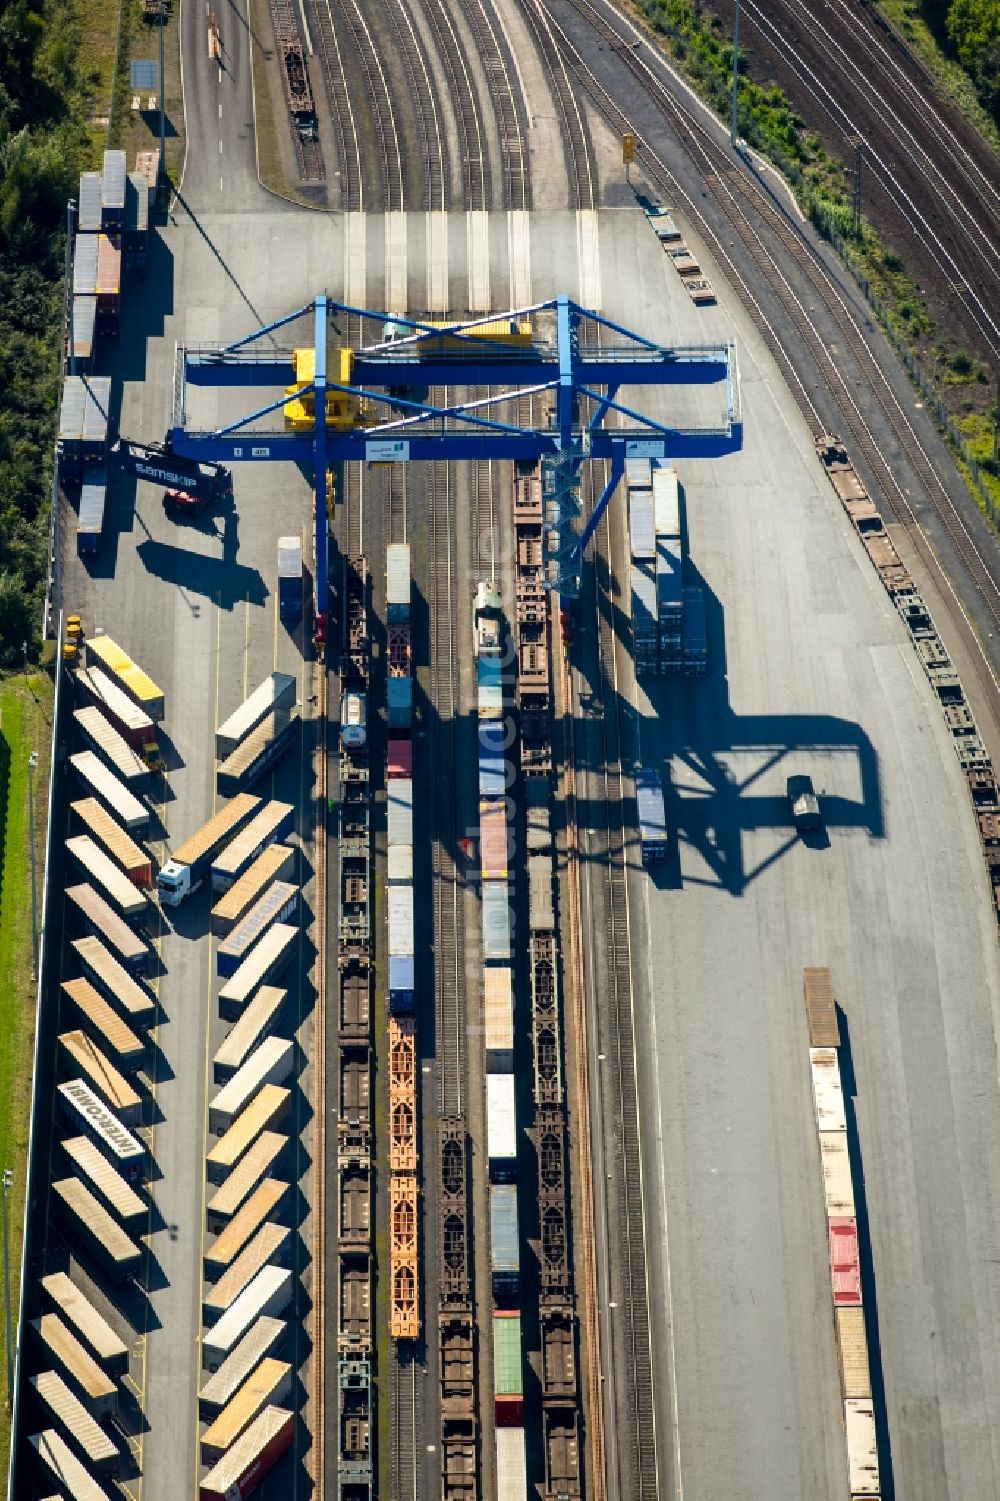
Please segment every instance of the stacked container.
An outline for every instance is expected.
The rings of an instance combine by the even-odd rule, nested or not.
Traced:
[[[107,234],[121,236],[125,223],[127,166],[126,153],[122,150],[105,150],[103,160],[101,203],[101,228]]]
[[[387,645],[387,715],[390,734],[387,759],[388,839],[388,953],[390,1010],[396,1014],[409,1014],[414,1009],[413,781],[412,712],[413,699],[410,550],[407,544],[390,544],[386,550]]]
[[[66,378],[63,385],[58,434],[58,450],[61,476],[65,481],[80,482],[87,468],[103,469],[106,464],[108,436],[108,413],[110,398],[110,381],[109,377],[91,376],[86,384],[77,376]]]
[[[656,562],[656,602],[659,642],[659,669],[662,675],[678,673],[683,669],[683,545],[681,528],[678,479],[675,469],[659,464],[652,473]]]
[[[387,691],[388,727],[393,732],[410,731],[412,723],[413,685],[410,604],[411,581],[410,576],[410,550],[407,544],[395,544],[387,547]]]
[[[657,672],[656,586],[655,577],[656,544],[655,540],[651,461],[647,459],[628,459],[626,463],[626,478],[630,548],[631,604],[634,661],[637,675],[646,675]]]
[[[126,202],[123,244],[126,266],[141,273],[145,271],[148,251],[149,208],[150,192],[145,176],[138,172],[128,174],[126,185]]]
[[[683,646],[683,664],[685,676],[701,677],[707,673],[708,665],[707,626],[703,591],[701,587],[686,587],[683,591],[682,624]]]

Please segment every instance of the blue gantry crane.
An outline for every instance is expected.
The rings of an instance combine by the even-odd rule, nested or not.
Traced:
[[[498,459],[542,462],[547,580],[565,599],[576,596],[585,549],[631,457],[710,458],[736,452],[743,441],[735,345],[723,343],[666,348],[562,297],[498,315],[438,324],[353,307],[322,296],[277,321],[227,345],[178,348],[172,421],[166,442],[167,454],[216,466],[242,462],[294,462],[312,471],[315,491],[315,631],[318,642],[325,638],[328,604],[327,541],[328,473],[332,465],[353,459],[373,463]],[[669,427],[618,399],[631,386],[720,384],[725,392],[716,424],[697,428]],[[194,426],[189,413],[191,387],[282,387],[282,395],[232,422],[209,430]],[[610,463],[604,489],[591,515],[583,521],[579,492],[579,468],[590,458]],[[340,346],[337,319],[354,316],[378,325],[382,338],[355,351]],[[275,334],[312,313],[312,349],[279,346]],[[541,397],[547,421],[538,427],[513,419],[515,401]],[[452,401],[449,395],[474,387],[492,389],[486,397]]]

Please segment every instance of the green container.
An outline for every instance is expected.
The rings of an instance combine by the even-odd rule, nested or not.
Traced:
[[[495,1396],[523,1395],[523,1388],[520,1316],[496,1313],[493,1320],[494,1356],[494,1378]]]

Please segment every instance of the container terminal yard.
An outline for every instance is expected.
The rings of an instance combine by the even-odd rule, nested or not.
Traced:
[[[842,1501],[1000,1497],[998,907],[997,546],[846,274],[622,16],[598,0],[271,5],[254,13],[180,11],[186,150],[182,178],[156,209],[157,161],[113,152],[79,184],[60,433],[51,626],[60,648],[9,1496],[79,1501],[241,1497],[483,1501],[746,1497]],[[263,79],[291,198],[260,186],[256,130]]]

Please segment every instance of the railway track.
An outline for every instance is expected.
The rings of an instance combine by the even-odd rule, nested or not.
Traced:
[[[366,207],[362,181],[360,144],[346,80],[346,74],[334,24],[330,0],[303,0],[309,11],[312,35],[316,38],[336,138],[342,181],[342,203],[345,211],[359,211]]]
[[[677,132],[741,242],[799,336],[795,351],[805,348],[846,429],[866,461],[886,504],[926,557],[928,551],[906,485],[872,433],[863,405],[821,334],[760,229],[772,234],[830,311],[849,353],[869,385],[929,504],[945,528],[994,627],[1000,623],[1000,592],[992,570],[942,481],[889,382],[848,301],[801,230],[776,205],[761,184],[730,155],[694,111],[677,102],[644,58],[623,44],[623,36],[591,0],[565,0],[620,55],[623,63]],[[643,144],[643,168],[649,180],[678,206],[682,205],[744,296],[745,306],[782,370],[815,438],[828,428],[792,357],[786,328],[776,328],[751,290],[734,257],[652,146]],[[616,130],[635,132],[635,126],[584,62],[565,30],[553,19],[553,27],[583,87]]]
[[[386,11],[408,79],[419,131],[422,166],[424,176],[423,207],[431,211],[443,211],[446,207],[446,157],[443,130],[436,99],[426,61],[410,13],[403,0],[386,0]]]
[[[522,0],[522,9],[539,50],[558,110],[570,182],[570,208],[587,210],[597,208],[597,176],[589,133],[569,71],[545,9],[535,0]]]
[[[499,23],[491,15],[488,0],[458,0],[458,7],[472,33],[479,58],[485,74],[496,119],[503,178],[502,187],[503,201],[495,207],[525,211],[531,207],[530,171],[523,121],[524,111],[517,92],[505,44],[498,32]]]
[[[438,54],[448,79],[450,99],[456,113],[461,159],[464,206],[472,210],[482,210],[490,207],[491,193],[491,176],[487,145],[487,133],[464,52],[456,32],[450,9],[442,0],[425,0],[424,13],[437,42]]]
[[[389,1370],[389,1399],[391,1428],[390,1461],[390,1501],[418,1501],[418,1478],[417,1455],[420,1444],[417,1392],[417,1365],[408,1347],[404,1348],[394,1342],[390,1347]]]

